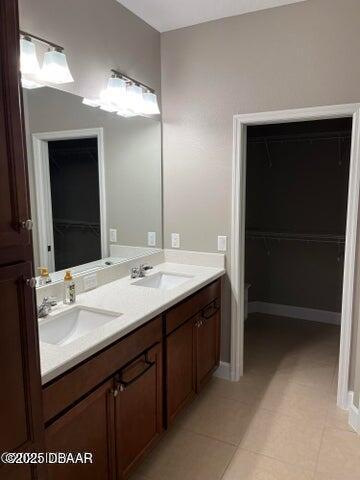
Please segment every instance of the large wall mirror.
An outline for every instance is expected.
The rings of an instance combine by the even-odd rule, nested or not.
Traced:
[[[53,280],[62,279],[64,270],[70,268],[76,273],[95,268],[99,268],[149,253],[155,248],[162,248],[161,124],[159,117],[136,116],[128,118],[83,104],[82,98],[67,92],[45,86],[40,88],[23,90],[32,212],[34,223],[34,255],[36,268],[47,267]]]

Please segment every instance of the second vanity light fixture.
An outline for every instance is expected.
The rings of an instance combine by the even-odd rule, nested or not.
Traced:
[[[107,88],[100,93],[100,97],[96,99],[83,98],[83,103],[88,106],[97,107],[106,111],[115,113],[123,117],[131,117],[139,115],[155,115],[160,114],[157,98],[154,90],[147,86],[115,70],[111,70],[111,76],[108,81]]]
[[[39,88],[45,85],[41,82],[56,84],[61,84],[70,83],[74,81],[69,68],[64,50],[64,48],[35,35],[22,31],[20,34],[20,68],[22,75],[22,84],[24,88]],[[42,67],[40,68],[35,45],[34,40],[47,46],[48,50],[44,55]]]

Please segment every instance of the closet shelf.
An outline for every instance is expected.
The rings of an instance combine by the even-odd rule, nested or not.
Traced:
[[[97,236],[100,236],[100,224],[97,222],[77,221],[66,219],[53,219],[53,229],[62,234],[64,230],[73,229],[78,229],[83,231],[88,230]]]
[[[251,230],[246,230],[246,238],[251,239],[275,240],[280,241],[296,241],[308,243],[312,242],[319,243],[330,243],[339,245],[345,243],[345,235],[332,234],[302,233],[280,232],[265,231]]]
[[[256,137],[248,137],[248,143],[259,143],[278,142],[282,143],[291,142],[298,142],[303,141],[310,142],[318,140],[318,141],[337,140],[351,140],[351,133],[348,131],[334,131],[332,132],[328,132],[300,134],[273,135],[260,136]]]

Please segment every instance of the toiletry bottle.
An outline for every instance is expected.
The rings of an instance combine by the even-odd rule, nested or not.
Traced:
[[[38,269],[40,273],[39,282],[39,286],[42,286],[51,283],[51,279],[47,267],[40,267]]]
[[[72,276],[71,271],[66,271],[64,278],[64,298],[63,300],[65,304],[71,304],[75,303],[76,298],[75,287],[75,283]]]

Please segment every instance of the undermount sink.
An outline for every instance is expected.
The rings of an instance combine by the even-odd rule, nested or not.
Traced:
[[[133,283],[133,285],[138,286],[153,288],[157,289],[168,290],[178,286],[184,283],[194,277],[190,276],[170,273],[159,272],[145,277]]]
[[[84,307],[74,307],[70,309],[41,321],[39,325],[39,337],[41,342],[62,346],[66,345],[98,328],[110,322],[122,314]]]

